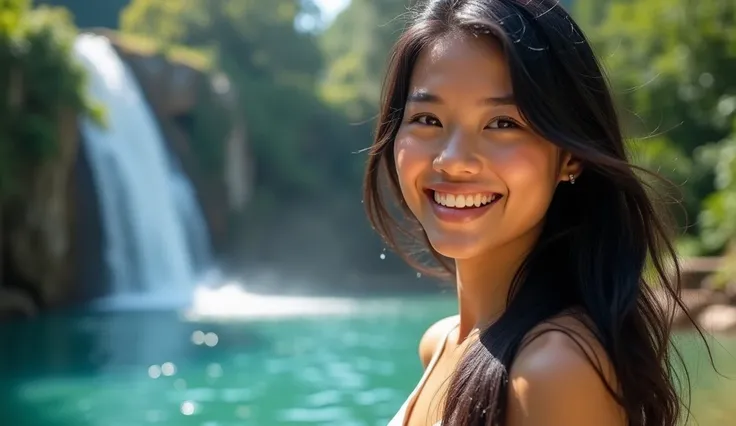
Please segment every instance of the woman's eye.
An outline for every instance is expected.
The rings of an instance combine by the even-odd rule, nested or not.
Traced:
[[[494,129],[510,129],[519,128],[520,126],[514,119],[507,117],[499,117],[491,121],[487,126],[487,128]]]
[[[428,115],[420,115],[412,118],[411,122],[416,123],[423,125],[430,126],[442,127],[441,122],[435,117]]]

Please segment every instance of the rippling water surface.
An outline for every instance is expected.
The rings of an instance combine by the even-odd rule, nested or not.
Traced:
[[[0,326],[0,424],[18,426],[226,426],[297,426],[330,425],[339,426],[385,426],[415,384],[421,372],[417,356],[418,337],[434,320],[453,313],[454,301],[445,297],[407,297],[375,300],[303,301],[303,314],[257,317],[241,316],[238,320],[193,319],[175,312],[129,312],[68,315]],[[722,372],[734,379],[720,379],[706,368],[705,353],[691,344],[683,345],[694,379],[693,410],[700,426],[736,425],[736,359],[725,351],[736,354],[736,339],[724,338],[717,353]]]

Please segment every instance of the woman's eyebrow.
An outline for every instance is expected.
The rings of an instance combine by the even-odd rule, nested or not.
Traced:
[[[421,89],[420,90],[416,90],[410,93],[407,100],[408,103],[426,103],[443,104],[444,100],[438,95],[425,90]],[[485,105],[501,106],[516,105],[513,94],[506,94],[508,95],[486,97],[479,100],[479,103]]]

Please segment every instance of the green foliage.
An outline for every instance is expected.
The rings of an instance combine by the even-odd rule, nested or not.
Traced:
[[[216,86],[218,81],[227,81],[226,76],[219,74],[214,74],[212,79],[201,85],[197,97],[198,101],[193,112],[191,135],[191,145],[196,158],[204,173],[209,177],[220,176],[225,168],[226,143],[232,129],[233,118],[232,113],[222,96],[218,96]]]
[[[181,45],[169,44],[164,44],[154,38],[125,33],[115,33],[115,37],[116,43],[126,50],[147,56],[160,55],[164,57],[169,61],[187,66],[204,73],[211,73],[214,69],[214,55],[212,51],[208,49],[196,49]]]
[[[173,1],[169,2],[143,1],[138,0],[132,2],[121,14],[120,22],[122,30],[129,33],[150,35],[155,37],[157,41],[163,44],[175,44],[186,42],[188,33],[204,24],[208,18],[206,10],[202,10],[202,2],[193,2]]]
[[[382,78],[389,50],[405,24],[408,7],[416,0],[352,0],[350,5],[320,37],[320,45],[327,59],[327,70],[320,88],[322,97],[328,102],[345,109],[351,119],[362,120],[374,114],[377,109],[381,90]]]
[[[640,130],[664,132],[688,153],[704,143],[719,140],[730,130],[730,122],[718,107],[724,95],[736,93],[736,79],[731,77],[736,71],[736,4],[729,0],[717,0],[701,3],[684,0],[671,0],[629,1],[619,0],[610,2],[607,18],[595,33],[595,39],[602,50],[619,88],[626,90],[624,97],[627,103],[643,120]]]
[[[272,84],[297,86],[303,90],[310,90],[322,66],[322,59],[311,34],[296,32],[294,22],[304,7],[301,0],[275,0],[267,2],[256,0],[245,0],[236,2],[221,0],[195,0],[189,1],[175,0],[164,2],[153,0],[134,0],[122,15],[121,26],[125,32],[152,36],[165,45],[174,44],[196,47],[215,47],[220,53],[226,69],[270,79]]]
[[[0,196],[6,196],[18,189],[18,185],[32,169],[57,153],[58,121],[62,109],[67,108],[84,113],[95,112],[84,96],[84,72],[72,58],[72,48],[76,32],[69,14],[63,9],[41,8],[31,11],[26,0],[3,0],[4,4],[0,11],[0,110]]]
[[[733,133],[729,137],[718,143],[704,147],[699,152],[699,160],[704,164],[712,167],[715,174],[715,184],[716,190],[705,198],[700,216],[703,243],[710,249],[717,249],[736,243],[736,119],[734,119]]]
[[[699,155],[700,147],[728,138],[736,109],[736,4],[731,0],[714,0],[706,2],[693,2],[689,0],[606,0],[603,4],[589,0],[581,0],[576,8],[588,26],[587,31],[609,71],[625,114],[623,118],[628,131],[642,141],[635,145],[636,158],[640,163],[665,175],[683,188],[687,217],[690,237],[703,230],[699,252],[713,252],[723,249],[725,241],[736,235],[736,230],[723,225],[725,211],[718,210],[728,208],[729,190],[718,182],[724,179],[714,176],[714,158],[729,155],[724,142]],[[700,227],[692,226],[698,217]],[[692,249],[692,238],[688,238],[688,246]]]

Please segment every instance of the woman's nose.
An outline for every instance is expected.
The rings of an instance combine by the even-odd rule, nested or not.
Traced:
[[[444,145],[439,153],[433,161],[433,166],[436,171],[452,176],[471,176],[480,173],[482,166],[473,138],[462,134],[462,132],[456,132]]]

